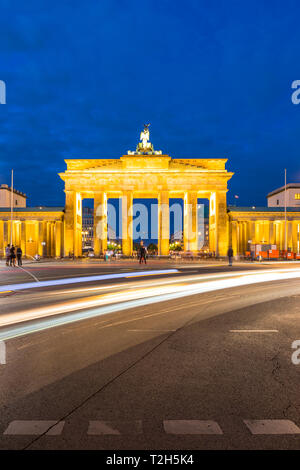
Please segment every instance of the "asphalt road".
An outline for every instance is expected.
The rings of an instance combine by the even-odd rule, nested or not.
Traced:
[[[0,338],[6,338],[6,364],[0,365],[0,449],[298,449],[300,445],[300,366],[292,363],[292,343],[300,338],[300,279],[294,278],[264,282],[257,276],[286,270],[286,265],[237,265],[231,270],[224,264],[215,265],[206,266],[177,266],[179,272],[171,274],[127,277],[109,280],[15,291],[0,294]],[[38,275],[53,279],[78,273],[83,267],[65,267],[50,273],[48,266],[40,266]],[[93,272],[120,272],[121,267],[93,266]],[[5,266],[0,272],[2,285],[8,284]],[[158,269],[169,269],[175,266],[160,264]],[[84,273],[90,272],[91,266],[84,266]],[[137,269],[134,265],[125,272]]]

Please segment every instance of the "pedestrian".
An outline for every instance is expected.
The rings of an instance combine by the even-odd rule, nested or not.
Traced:
[[[15,248],[13,244],[10,249],[10,266],[11,266],[15,267],[16,263],[16,259]]]
[[[8,244],[5,249],[6,262],[6,266],[9,266],[10,262],[10,244]]]
[[[139,253],[139,264],[142,264],[143,260],[146,265],[146,249],[143,243],[143,241],[140,242]]]
[[[228,252],[227,253],[229,266],[232,266],[233,252],[233,250],[231,246],[228,248]]]
[[[16,251],[17,256],[17,260],[18,266],[22,266],[22,251],[21,247],[18,247]]]

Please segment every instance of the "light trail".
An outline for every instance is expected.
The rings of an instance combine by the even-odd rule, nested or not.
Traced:
[[[86,310],[93,307],[127,301],[142,298],[147,298],[177,291],[179,286],[178,285],[171,287],[160,287],[136,290],[129,290],[122,292],[110,293],[83,299],[60,303],[50,307],[49,306],[22,311],[14,313],[2,314],[0,316],[0,327],[21,322],[34,320],[45,317],[62,314],[66,312],[71,312],[81,310]]]
[[[55,292],[50,292],[49,295],[57,295],[73,293],[78,293],[83,292],[107,290],[117,288],[122,289],[130,287],[130,289],[137,288],[149,287],[153,287],[157,285],[161,286],[163,285],[181,283],[210,280],[212,279],[235,278],[245,275],[256,275],[258,271],[253,271],[249,272],[249,271],[241,271],[226,273],[226,272],[215,274],[207,274],[195,276],[183,275],[178,278],[174,278],[169,280],[162,279],[158,279],[147,281],[142,280],[139,284],[126,283],[118,284],[93,287],[88,287],[78,288],[73,290],[69,290],[71,289]],[[277,270],[272,270],[272,272],[289,272],[294,271],[299,272],[299,269],[294,270],[281,268]],[[265,270],[259,270],[259,274],[270,273],[269,269]],[[133,278],[136,276],[132,276]]]
[[[249,329],[251,330],[230,330],[231,333],[277,333],[280,331],[276,330],[272,330],[268,329],[262,330],[253,330]]]
[[[172,274],[180,272],[176,269],[168,269],[170,270],[147,271],[133,272],[110,274],[100,275],[82,277],[72,278],[59,279],[46,281],[41,281],[26,283],[17,284],[13,284],[1,286],[1,289],[6,290],[12,290],[14,291],[19,290],[30,289],[40,287],[46,287],[87,282],[115,279],[134,277],[138,275],[144,276],[147,275],[156,275]]]
[[[300,278],[300,269],[262,273],[252,273],[233,278],[197,283],[190,285],[180,285],[176,284],[168,287],[153,288],[145,289],[140,293],[136,291],[130,291],[114,294],[108,294],[91,299],[89,304],[84,300],[80,302],[76,301],[58,305],[54,307],[32,310],[28,312],[23,312],[21,316],[17,320],[26,324],[15,324],[14,315],[20,315],[20,313],[1,316],[1,321],[8,321],[9,325],[14,324],[14,326],[6,326],[0,330],[0,340],[5,340],[50,328],[111,313],[138,307],[176,299],[197,294],[236,287],[267,282]],[[33,320],[34,314],[38,315],[36,320],[29,325],[27,320]],[[54,316],[65,312],[65,314],[60,316]],[[103,305],[108,302],[111,305]],[[70,309],[74,312],[68,313]]]

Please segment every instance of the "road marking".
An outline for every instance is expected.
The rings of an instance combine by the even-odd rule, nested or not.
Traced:
[[[293,421],[289,420],[276,420],[268,419],[266,420],[244,420],[244,422],[252,434],[259,435],[272,434],[276,435],[283,434],[300,434],[300,429]]]
[[[4,294],[12,292],[11,290],[6,290],[8,291],[1,291],[0,294]]]
[[[110,435],[133,434],[142,434],[142,421],[139,420],[135,421],[126,421],[122,422],[118,421],[107,421],[97,420],[95,421],[90,421],[87,433],[89,435]]]
[[[230,330],[231,333],[277,333],[280,331],[276,330]]]
[[[20,421],[22,420],[17,420],[11,422],[3,434],[6,435],[41,435],[45,433],[48,435],[56,436],[61,434],[64,426],[64,421],[56,421],[34,420],[28,420]]]
[[[5,365],[6,363],[6,346],[5,342],[0,340],[0,365]]]
[[[187,435],[196,435],[201,434],[216,435],[224,434],[217,422],[208,420],[164,420],[163,423],[166,434]]]
[[[62,434],[64,427],[65,421],[49,420],[17,420],[10,422],[3,435],[10,436],[18,436],[22,435],[27,436],[38,435],[57,436]],[[223,431],[216,421],[208,420],[164,420],[163,425],[165,433],[175,435],[223,435]],[[94,436],[107,435],[116,436],[132,434],[143,434],[143,428],[142,420],[119,421],[99,420],[90,420],[88,426],[87,435]],[[300,429],[292,420],[278,419],[269,419],[265,420],[243,420],[252,435],[296,435],[300,434]]]

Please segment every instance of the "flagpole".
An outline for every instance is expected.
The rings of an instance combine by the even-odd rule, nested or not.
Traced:
[[[285,201],[285,252],[287,252],[287,206],[286,189],[286,168],[285,171],[285,199],[284,197]]]
[[[12,247],[13,233],[13,169],[11,172],[11,223],[10,244]]]

